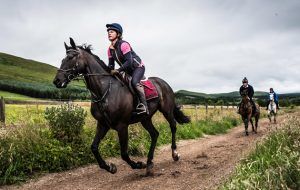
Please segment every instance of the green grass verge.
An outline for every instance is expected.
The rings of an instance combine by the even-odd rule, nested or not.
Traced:
[[[285,125],[283,129],[274,132],[262,143],[257,145],[256,149],[238,166],[234,174],[226,184],[219,189],[273,189],[271,190],[280,189],[300,189],[300,124],[299,113],[298,116],[290,117],[288,122]]]

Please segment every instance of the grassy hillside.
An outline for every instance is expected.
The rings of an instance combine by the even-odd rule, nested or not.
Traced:
[[[19,94],[7,92],[8,91],[1,91],[0,89],[0,97],[4,97],[7,101],[7,99],[10,100],[36,100],[38,99],[34,98],[27,96]]]
[[[25,59],[18,57],[10,55],[4,53],[0,53],[0,80],[10,80],[26,82],[31,82],[50,83],[53,79],[55,75],[57,68],[53,66],[47,64]]]
[[[31,60],[25,59],[4,53],[0,53],[0,90],[12,93],[15,93],[37,98],[58,99],[86,99],[89,95],[83,83],[74,81],[65,89],[57,89],[52,83],[53,80],[56,74],[57,68],[53,66],[43,63]]]
[[[217,98],[222,97],[233,98],[240,97],[240,95],[238,91],[235,91],[227,93],[218,93],[210,94],[195,92],[193,92],[185,90],[180,90],[175,93],[181,95],[193,97],[206,98]],[[267,92],[257,91],[255,92],[255,96],[267,96]]]

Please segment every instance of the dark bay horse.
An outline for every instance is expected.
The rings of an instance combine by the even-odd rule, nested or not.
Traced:
[[[253,110],[252,105],[249,98],[247,94],[243,93],[242,96],[242,100],[241,104],[239,108],[239,113],[241,116],[245,126],[245,133],[247,137],[249,135],[248,130],[248,126],[249,120],[252,126],[252,131],[255,133],[257,133],[258,123],[258,121],[260,117],[260,109],[258,104],[256,104],[256,108],[257,108],[255,113],[253,113]],[[252,117],[256,118],[255,119],[255,126],[254,128]]]
[[[170,86],[162,79],[155,77],[149,78],[157,89],[160,98],[148,101],[149,115],[139,115],[132,117],[132,114],[135,108],[134,102],[134,97],[129,88],[114,76],[110,75],[110,70],[105,63],[92,53],[89,46],[77,46],[72,38],[70,38],[71,47],[65,44],[66,52],[66,57],[62,60],[62,64],[58,70],[53,82],[57,88],[65,88],[72,79],[83,76],[87,87],[90,91],[92,96],[91,111],[92,115],[97,121],[97,130],[92,144],[91,149],[100,167],[113,174],[117,172],[117,168],[114,164],[105,162],[101,156],[98,149],[100,142],[104,137],[110,128],[116,130],[118,134],[121,151],[121,158],[125,161],[134,169],[139,169],[146,168],[146,175],[153,175],[153,157],[159,132],[155,128],[151,119],[154,114],[158,110],[162,113],[170,125],[172,136],[172,145],[171,145],[173,161],[179,161],[179,155],[176,150],[176,122],[181,124],[190,122],[190,118],[184,115],[175,102],[174,94]],[[128,154],[128,125],[134,123],[140,122],[145,129],[149,132],[151,139],[151,144],[147,158],[147,163],[132,161]]]

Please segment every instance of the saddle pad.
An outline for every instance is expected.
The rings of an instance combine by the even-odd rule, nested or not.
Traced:
[[[146,100],[150,100],[158,97],[158,93],[157,90],[151,81],[147,79],[148,80],[141,80],[141,84],[143,85],[145,94]]]

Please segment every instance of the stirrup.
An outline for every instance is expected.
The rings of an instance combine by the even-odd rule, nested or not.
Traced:
[[[139,103],[136,108],[137,114],[142,114],[147,113],[148,115],[148,111],[146,107],[143,103]]]

